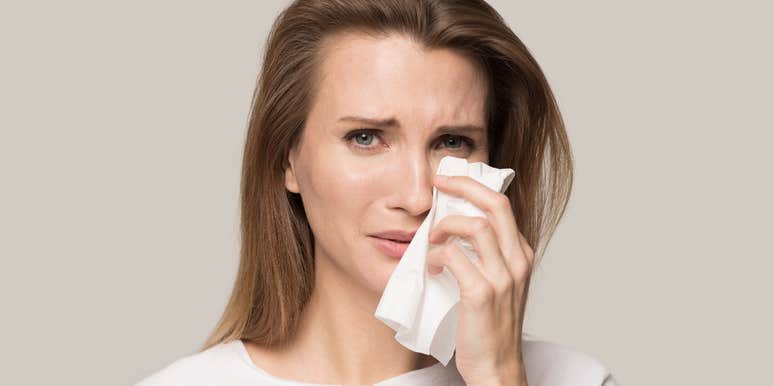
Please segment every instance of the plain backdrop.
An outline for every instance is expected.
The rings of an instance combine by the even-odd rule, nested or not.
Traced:
[[[0,385],[129,385],[200,347],[220,316],[233,284],[238,261],[238,186],[249,104],[270,24],[287,1],[79,1],[0,1],[0,302],[2,309]],[[525,331],[595,356],[612,370],[623,386],[765,384],[770,378],[772,327],[772,171],[772,9],[757,1],[499,1],[492,2],[543,67],[564,114],[576,161],[576,178],[569,208],[533,281]]]

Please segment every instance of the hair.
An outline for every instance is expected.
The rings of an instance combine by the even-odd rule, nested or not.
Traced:
[[[315,71],[323,59],[321,53],[326,39],[345,32],[361,33],[376,37],[397,33],[412,39],[428,49],[452,49],[474,60],[485,73],[489,89],[486,111],[489,163],[493,167],[514,169],[517,175],[504,193],[509,197],[518,227],[534,251],[536,267],[569,202],[573,177],[573,160],[565,127],[553,94],[541,69],[526,47],[508,26],[498,12],[483,0],[295,0],[277,16],[268,35],[263,64],[252,99],[243,157],[241,184],[241,246],[239,267],[230,298],[220,319],[201,350],[235,339],[244,339],[263,346],[281,345],[294,335],[302,312],[314,286],[314,239],[299,195],[285,189],[284,178],[288,154],[299,139],[319,81]]]

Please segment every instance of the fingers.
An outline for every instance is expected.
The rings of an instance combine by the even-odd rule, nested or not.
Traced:
[[[484,276],[480,269],[476,267],[472,261],[462,252],[456,242],[451,242],[431,248],[427,255],[427,263],[429,269],[435,268],[434,273],[440,272],[439,267],[446,266],[457,281],[460,288],[460,296],[462,300],[474,306],[484,306],[492,302],[495,295],[495,291],[491,284]]]
[[[523,237],[518,229],[509,198],[505,195],[493,190],[468,176],[449,176],[445,179],[434,178],[434,183],[438,189],[455,196],[463,198],[484,211],[493,228],[504,262],[513,278],[523,277],[525,267],[531,267],[531,261],[521,261],[532,257],[531,248],[528,255],[521,239]]]
[[[511,289],[514,279],[505,263],[494,231],[488,219],[484,218],[459,215],[447,215],[431,229],[429,236],[430,243],[442,244],[452,236],[458,236],[470,242],[473,246],[480,259],[474,260],[487,278],[498,292],[504,292]]]

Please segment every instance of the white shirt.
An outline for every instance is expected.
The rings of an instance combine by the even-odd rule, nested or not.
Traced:
[[[255,365],[241,340],[237,339],[229,342],[219,344],[197,353],[180,358],[154,373],[141,380],[136,386],[259,386],[334,386],[328,385],[305,383],[276,377]],[[529,386],[618,386],[610,371],[596,359],[588,355],[549,341],[535,339],[525,333],[522,338],[522,355]],[[457,370],[453,356],[446,368],[440,362],[425,368],[415,370],[378,382],[373,386],[414,386],[418,385],[439,386],[465,386],[464,381]]]

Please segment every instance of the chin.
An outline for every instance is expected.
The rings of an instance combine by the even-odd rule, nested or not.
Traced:
[[[387,284],[399,261],[388,257],[376,251],[376,255],[372,254],[370,255],[377,257],[371,261],[366,262],[363,267],[363,275],[369,290],[381,296]]]

